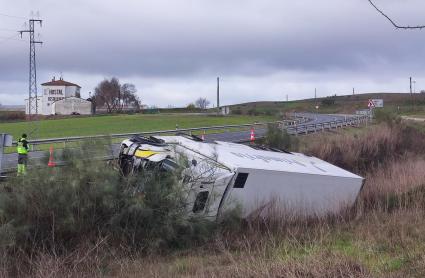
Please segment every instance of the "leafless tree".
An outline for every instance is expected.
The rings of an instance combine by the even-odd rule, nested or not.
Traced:
[[[372,0],[368,0],[369,3],[373,6],[375,10],[383,16],[397,29],[406,29],[410,30],[419,29],[424,29],[425,27],[425,25],[407,26],[400,25],[394,21],[394,20],[380,9]]]
[[[120,93],[121,91],[120,108],[122,111],[123,107],[132,107],[137,109],[138,111],[140,108],[141,102],[137,95],[137,90],[134,84],[126,83],[121,86]]]
[[[200,98],[195,101],[195,105],[196,107],[201,109],[205,109],[209,106],[210,102],[205,98],[200,97]]]
[[[137,92],[136,88],[133,84],[127,83],[121,85],[118,78],[114,77],[110,79],[111,80],[106,79],[99,83],[95,90],[95,100],[96,106],[101,107],[103,106],[106,107],[108,113],[117,112],[121,112],[124,107],[132,107],[140,110],[140,100],[135,92]]]

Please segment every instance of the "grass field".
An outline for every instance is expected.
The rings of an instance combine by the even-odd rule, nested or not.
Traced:
[[[277,120],[274,116],[245,116],[241,115],[235,116],[222,117],[202,115],[180,115],[176,114],[144,115],[138,114],[136,115],[98,116],[92,117],[81,117],[53,120],[44,120],[37,123],[31,122],[0,123],[0,132],[10,133],[16,138],[23,133],[30,133],[38,125],[37,138],[49,138],[75,136],[81,136],[135,132],[175,129],[177,124],[179,128],[187,128],[219,125],[242,124]]]

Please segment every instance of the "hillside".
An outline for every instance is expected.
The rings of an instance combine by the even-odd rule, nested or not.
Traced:
[[[286,102],[282,101],[268,101],[244,103],[231,106],[231,111],[235,114],[273,114],[279,112],[306,111],[324,113],[353,113],[357,110],[362,109],[367,109],[368,99],[384,99],[384,109],[389,110],[403,114],[421,113],[425,113],[425,94],[416,94],[412,95],[404,93],[369,93],[367,94],[363,94],[327,97],[323,98],[299,100]],[[315,106],[319,106],[318,110]]]

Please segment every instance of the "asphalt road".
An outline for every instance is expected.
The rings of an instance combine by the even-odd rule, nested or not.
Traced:
[[[332,121],[348,119],[354,116],[352,115],[329,115],[305,113],[298,113],[297,115],[301,117],[305,117],[309,119],[305,124],[309,125],[306,127],[302,124],[296,127],[290,127],[287,129],[289,134],[295,135],[296,134],[304,134],[318,131],[317,126]],[[205,135],[205,141],[208,142],[220,141],[233,142],[246,142],[250,140],[250,130],[245,131],[231,131],[220,133]],[[15,169],[17,164],[17,153],[5,154],[3,158],[3,171],[9,171]],[[29,166],[41,163],[42,158],[47,155],[45,151],[34,151],[29,153]],[[255,137],[260,138],[264,136],[266,132],[266,128],[255,128]],[[112,147],[113,156],[117,157],[119,150],[119,144],[114,144]],[[61,151],[56,149],[56,153]]]

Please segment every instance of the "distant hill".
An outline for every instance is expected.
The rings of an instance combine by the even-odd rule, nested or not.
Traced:
[[[25,105],[0,105],[0,111],[25,111]]]
[[[368,109],[368,99],[384,99],[384,109],[398,111],[401,113],[407,113],[417,111],[425,111],[425,94],[415,94],[411,95],[407,93],[366,93],[368,94],[363,94],[336,96],[327,97],[314,99],[315,98],[287,102],[281,101],[268,101],[252,102],[233,105],[230,106],[233,114],[273,114],[279,112],[305,111],[325,113],[353,113],[357,110],[364,109]]]

